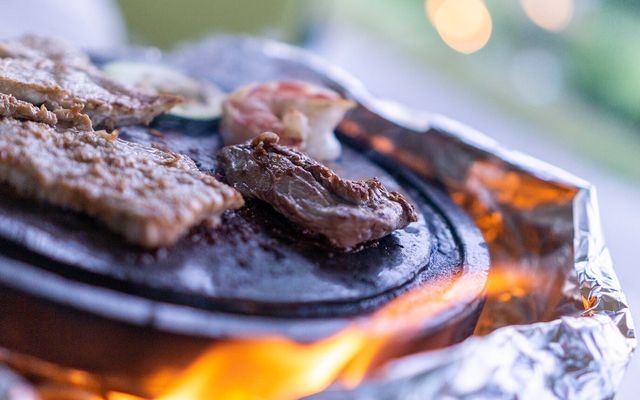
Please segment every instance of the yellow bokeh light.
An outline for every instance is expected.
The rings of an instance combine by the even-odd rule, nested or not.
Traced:
[[[437,31],[446,44],[457,51],[468,54],[478,51],[486,45],[492,33],[492,21],[491,16],[483,0],[426,0],[425,7],[427,15],[434,25]]]
[[[425,2],[425,6],[427,13],[428,17],[432,22],[434,19],[435,13],[445,0],[426,0]]]
[[[528,17],[537,25],[545,29],[556,32],[565,28],[569,23],[573,15],[574,7],[574,0],[521,0],[522,7]]]

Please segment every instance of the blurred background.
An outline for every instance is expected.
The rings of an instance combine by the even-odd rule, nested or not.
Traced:
[[[640,271],[635,250],[640,248],[640,110],[640,2],[620,0],[354,0],[180,0],[91,0],[24,0],[4,7],[0,17],[0,33],[5,36],[27,31],[56,34],[86,48],[101,50],[132,43],[169,49],[217,32],[247,33],[275,38],[308,48],[360,78],[373,93],[417,109],[445,114],[461,121],[514,148],[561,167],[597,185],[604,231],[620,278],[635,312],[636,321],[640,321]],[[633,399],[640,391],[640,360],[635,357],[618,398]]]

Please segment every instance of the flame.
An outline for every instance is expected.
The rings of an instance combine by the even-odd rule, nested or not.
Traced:
[[[335,380],[339,372],[338,368],[352,358],[362,340],[358,332],[350,331],[314,344],[302,344],[280,337],[271,337],[249,340],[234,340],[215,345],[197,360],[185,373],[182,379],[164,395],[159,398],[163,400],[202,399],[292,399],[320,391],[325,388]]]
[[[223,341],[213,345],[188,367],[156,400],[231,399],[237,400],[296,399],[319,392],[332,385],[350,388],[357,386],[376,366],[399,355],[397,337],[407,338],[417,331],[422,322],[450,308],[452,304],[466,301],[477,293],[478,285],[473,277],[467,280],[462,276],[462,281],[451,289],[446,282],[434,282],[423,288],[407,292],[378,311],[365,323],[355,323],[334,335],[314,343],[299,343],[284,337],[274,336]],[[498,303],[524,299],[538,285],[539,280],[506,265],[497,265],[491,274],[486,290],[488,298]],[[121,392],[110,392],[105,400],[143,400],[145,399]],[[475,334],[483,334],[481,321]]]
[[[109,392],[107,396],[107,400],[143,400],[140,397],[120,392]]]
[[[521,0],[521,5],[526,14],[535,24],[544,29],[556,32],[563,30],[569,23],[573,17],[574,5],[573,0]]]
[[[451,307],[452,303],[463,302],[477,293],[477,282],[473,277],[467,280],[463,277],[461,282],[451,289],[445,281],[431,283],[427,287],[405,293],[378,311],[365,323],[356,323],[328,338],[312,343],[299,343],[283,337],[274,336],[224,341],[213,345],[192,364],[157,400],[223,399],[240,400],[295,399],[319,392],[332,385],[350,388],[357,386],[375,366],[388,359],[398,348],[393,339],[399,336],[406,338],[412,335],[426,318],[433,317]],[[512,296],[524,296],[536,284],[533,278],[498,267],[498,273],[492,274],[490,283],[487,287],[487,295],[499,301],[509,301]],[[143,399],[119,392],[110,392],[106,400],[141,400]]]
[[[537,288],[544,285],[547,279],[523,271],[519,265],[497,264],[492,266],[487,287],[487,300],[475,330],[474,335],[485,335],[502,326],[530,323],[541,319],[540,310],[536,304],[536,296]]]
[[[533,290],[538,284],[539,278],[524,273],[514,266],[492,266],[492,271],[487,286],[487,297],[502,302],[506,302],[515,297],[521,297],[525,296]]]
[[[366,324],[354,324],[332,336],[314,343],[299,343],[283,337],[272,336],[250,339],[226,341],[213,345],[186,370],[176,380],[157,400],[229,399],[235,400],[295,399],[322,391],[331,385],[337,385],[348,388],[356,387],[377,364],[388,359],[398,345],[392,340],[402,331],[403,338],[416,330],[424,319],[432,317],[451,307],[452,302],[463,302],[475,293],[477,282],[463,279],[461,283],[450,289],[445,282],[434,282],[427,287],[405,293],[374,314]],[[514,301],[526,301],[527,296],[545,279],[524,273],[515,265],[493,265],[486,289],[487,299],[496,303],[506,303]],[[120,392],[109,392],[105,400],[146,400],[140,397]],[[489,316],[483,314],[475,334],[484,334],[483,325],[495,325],[495,321],[482,321]]]
[[[453,291],[445,281],[435,281],[425,287],[405,293],[375,313],[365,321],[357,321],[330,337],[311,343],[300,343],[284,337],[272,336],[224,341],[213,345],[203,354],[160,396],[158,400],[207,399],[231,399],[235,400],[264,399],[293,399],[319,392],[333,384],[345,387],[353,387],[360,383],[372,368],[398,349],[392,345],[394,338],[400,336],[404,339],[411,337],[411,332],[416,332],[425,319],[449,309],[453,303],[463,301],[470,296],[475,296],[480,288],[476,277],[472,276],[466,280],[462,277]],[[130,400],[112,392],[108,400]]]
[[[492,18],[483,0],[425,0],[425,6],[426,12],[428,17],[445,43],[456,51],[467,54],[473,53],[483,48],[486,44],[491,36],[492,30]]]

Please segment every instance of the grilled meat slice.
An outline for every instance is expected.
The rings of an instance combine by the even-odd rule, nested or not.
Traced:
[[[81,68],[87,68],[91,69],[95,68],[90,61],[89,57],[83,52],[64,41],[54,38],[31,34],[27,34],[19,37],[0,41],[0,57],[5,58],[19,58],[35,60],[49,60],[59,64],[69,65]]]
[[[112,127],[141,123],[147,124],[157,115],[170,109],[181,101],[179,97],[168,95],[146,95],[112,81],[100,72],[77,68],[44,60],[1,58],[0,63],[0,92],[12,95],[21,100],[30,102],[36,105],[44,104],[51,110],[66,109],[73,113],[82,112],[90,117],[94,127]]]
[[[110,134],[104,131],[58,130],[45,124],[0,117],[0,180],[7,183],[23,196],[32,197],[63,207],[88,214],[101,221],[112,230],[122,235],[131,243],[150,248],[172,245],[193,226],[204,221],[216,222],[224,210],[243,206],[242,197],[238,192],[197,169],[192,160],[179,154],[169,152],[117,139],[117,131]]]
[[[245,196],[265,201],[290,220],[313,232],[319,233],[328,238],[335,246],[348,250],[360,243],[383,237],[397,229],[402,229],[417,218],[414,208],[403,195],[396,192],[388,192],[379,180],[351,181],[342,179],[332,171],[297,150],[278,145],[278,136],[273,133],[263,133],[247,144],[224,147],[218,154],[218,161],[227,181]]]
[[[91,130],[91,121],[87,115],[65,109],[59,109],[54,112],[48,111],[44,105],[37,107],[30,103],[16,99],[14,96],[0,93],[0,117],[6,117],[43,123],[53,126],[57,125],[66,126],[71,126],[86,130]]]
[[[0,93],[10,94],[21,100],[30,102],[37,106],[44,104],[52,113],[62,109],[64,115],[73,116],[82,113],[88,115],[95,127],[113,128],[119,126],[143,123],[148,124],[155,116],[172,108],[183,100],[179,97],[171,95],[147,95],[113,81],[90,63],[86,56],[64,44],[35,36],[28,36],[12,41],[0,43]]]

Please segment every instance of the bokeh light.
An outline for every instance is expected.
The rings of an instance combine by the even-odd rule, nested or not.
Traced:
[[[537,25],[547,30],[556,32],[562,30],[568,25],[572,18],[574,11],[574,0],[521,0],[522,7],[528,17]]]
[[[467,54],[475,52],[483,48],[486,44],[491,36],[492,30],[492,21],[491,16],[483,0],[426,0],[425,7],[427,15],[446,44],[457,51]]]

